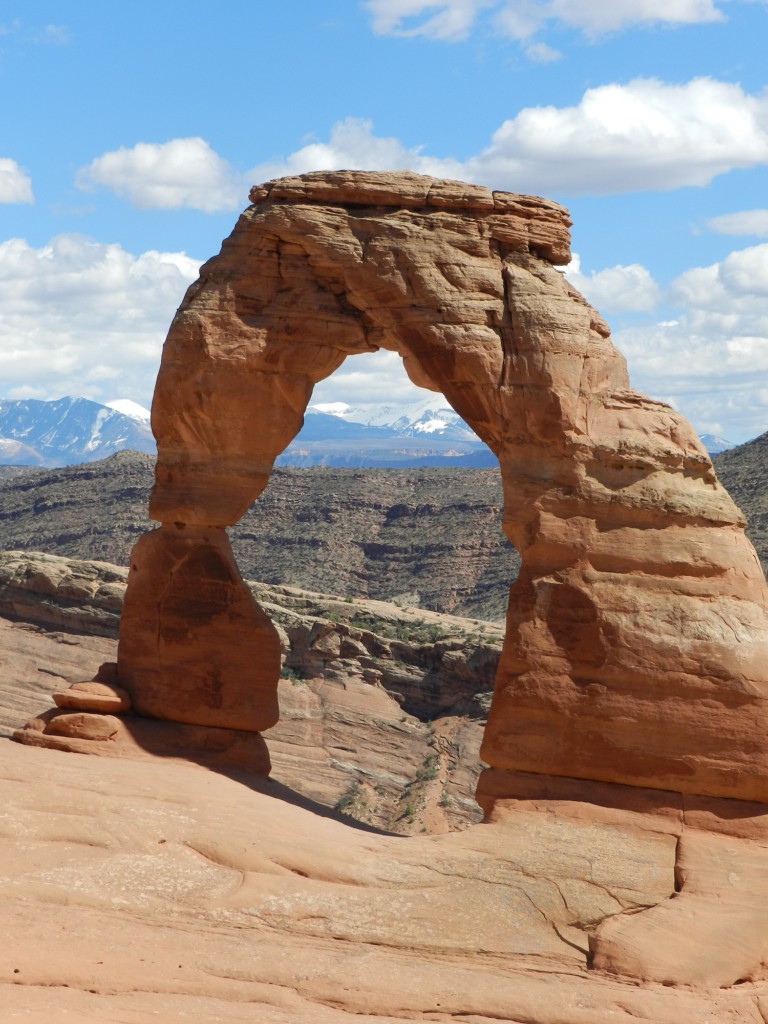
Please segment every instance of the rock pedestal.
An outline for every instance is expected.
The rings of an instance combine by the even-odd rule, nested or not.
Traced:
[[[278,718],[276,686],[280,671],[281,649],[277,631],[241,579],[224,529],[168,524],[143,536],[133,549],[122,616],[118,659],[120,683],[131,693],[134,708],[140,715],[193,724],[258,732],[273,726]]]

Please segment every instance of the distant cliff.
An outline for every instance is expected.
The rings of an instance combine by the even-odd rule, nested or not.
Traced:
[[[318,468],[276,470],[264,495],[232,531],[233,545],[243,576],[269,583],[293,585],[340,596],[392,600],[443,612],[494,619],[504,616],[508,587],[517,574],[518,557],[501,530],[501,487],[497,469],[453,469],[363,470]],[[153,457],[132,452],[123,452],[99,462],[0,478],[0,549],[35,550],[126,565],[134,542],[150,524],[145,511],[153,476]]]
[[[764,569],[768,574],[768,431],[750,441],[717,455],[713,460],[718,477],[744,513],[748,522],[747,533],[756,549]]]
[[[404,470],[315,468],[311,469],[276,469],[266,492],[232,532],[234,548],[243,576],[268,583],[293,585],[340,596],[399,601],[443,612],[494,619],[504,616],[509,585],[517,574],[518,556],[501,531],[500,521],[502,500],[499,476],[495,469],[435,469],[430,467]],[[0,549],[36,550],[127,565],[132,544],[150,524],[145,511],[153,476],[153,456],[132,452],[122,452],[102,461],[52,470],[18,471],[0,478]],[[717,473],[749,520],[748,532],[764,565],[768,569],[768,433],[714,458]]]

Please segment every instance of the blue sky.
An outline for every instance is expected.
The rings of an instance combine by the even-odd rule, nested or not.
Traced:
[[[128,397],[148,406],[166,328],[200,261],[217,252],[256,180],[323,167],[410,168],[556,198],[572,211],[575,260],[568,275],[610,322],[636,387],[674,403],[698,428],[740,442],[768,429],[768,4],[763,0],[438,0],[312,0],[130,3],[126,5],[0,0],[0,398],[53,398],[76,393],[102,401]],[[392,353],[349,361],[316,391],[316,401],[378,402],[414,399]]]

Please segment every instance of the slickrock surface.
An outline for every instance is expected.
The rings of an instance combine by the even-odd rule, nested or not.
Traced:
[[[754,927],[758,905],[766,899],[765,831],[745,817],[743,838],[718,831],[731,824],[716,815],[681,811],[666,794],[631,791],[628,807],[611,806],[610,796],[623,788],[581,785],[579,801],[555,792],[499,804],[493,822],[443,836],[391,837],[341,822],[271,781],[229,777],[169,759],[138,761],[94,758],[0,742],[0,896],[4,910],[0,939],[0,1017],[8,1021],[145,1024],[151,1021],[244,1024],[393,1024],[404,1021],[555,1024],[762,1024],[768,1015],[766,930]],[[639,927],[643,984],[616,957],[615,938],[624,923]],[[670,931],[663,921],[665,909],[678,905],[686,910],[685,928]],[[675,896],[676,848],[684,847],[676,862],[696,890]],[[644,954],[653,944],[653,971]]]
[[[270,780],[240,771],[212,771],[176,756],[101,758],[0,742],[0,899],[0,1019],[142,1024],[156,1020],[283,1024],[465,1020],[470,1024],[502,1020],[530,1024],[760,1024],[768,1014],[768,933],[764,926],[768,879],[768,814],[764,806],[517,773],[511,799],[507,777],[488,824],[442,835],[387,836],[311,801],[329,790],[334,750],[311,750],[311,736],[331,735],[359,781],[353,804],[389,777],[406,780],[420,763],[418,749],[441,758],[446,715],[429,727],[386,711],[386,690],[353,682],[346,686],[282,681],[283,721],[269,733],[275,772]],[[0,723],[10,726],[49,702],[48,694],[113,659],[116,641],[0,619]],[[322,597],[285,590],[282,611],[286,634],[321,608]],[[418,787],[438,780],[412,780],[417,827],[443,832],[447,824],[433,819]],[[77,575],[77,568],[43,556],[31,556],[38,587],[44,564],[49,577]],[[400,610],[372,603],[364,613],[381,624],[407,621]],[[318,697],[325,723],[305,716]],[[472,774],[470,751],[453,777]]]
[[[739,511],[716,479],[710,459],[688,423],[673,410],[630,389],[624,358],[612,346],[607,325],[553,266],[568,261],[568,213],[555,203],[417,175],[323,171],[261,185],[219,255],[205,264],[174,319],[165,346],[152,409],[159,453],[150,516],[164,524],[152,543],[173,550],[196,531],[227,560],[225,527],[237,521],[266,484],[275,458],[298,431],[315,383],[330,375],[348,355],[382,347],[397,350],[414,382],[441,392],[499,457],[504,491],[504,528],[520,553],[523,567],[510,594],[506,641],[483,745],[483,758],[496,769],[579,777],[691,793],[768,801],[768,588]],[[241,653],[232,650],[227,607],[236,607],[241,584],[233,578],[219,587],[215,602],[196,601],[193,622],[176,594],[166,602],[163,559],[138,559],[131,572],[118,656],[120,680],[139,706],[162,718],[219,724],[221,707],[235,707],[240,682],[222,683]],[[174,689],[171,670],[158,653],[168,641],[191,653],[200,641],[209,672]],[[160,594],[157,603],[132,602],[131,591]],[[255,710],[244,727],[259,728]],[[212,641],[221,625],[221,646]]]

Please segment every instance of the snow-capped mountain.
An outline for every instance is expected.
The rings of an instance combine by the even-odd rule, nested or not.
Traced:
[[[431,396],[409,407],[384,404],[355,407],[343,402],[317,403],[308,408],[301,433],[276,460],[279,465],[304,466],[316,465],[390,468],[426,465],[459,466],[483,466],[493,464],[495,460],[490,451],[439,395]]]
[[[7,465],[52,467],[99,460],[126,448],[153,453],[156,447],[147,421],[83,398],[67,397],[55,401],[26,400],[18,401],[0,400],[0,462]]]
[[[355,407],[342,402],[314,404],[309,407],[308,414],[317,413],[334,416],[347,422],[353,422],[373,427],[385,428],[402,436],[432,435],[478,442],[477,437],[456,412],[446,404],[443,396],[431,395],[427,398],[407,407],[384,404]]]
[[[106,403],[105,407],[113,409],[134,420],[149,425],[151,417],[151,411],[130,399],[117,399]]]
[[[440,395],[429,395],[425,400],[407,407],[385,404],[355,407],[342,402],[314,404],[307,410],[302,431],[276,460],[279,465],[298,466],[398,467],[433,466],[495,466],[494,455]],[[49,402],[36,400],[0,401],[0,465],[51,467],[95,461],[127,448],[152,453],[156,449],[149,425],[149,411],[130,399],[117,399],[104,405],[83,398],[69,397]],[[713,435],[702,435],[702,441],[711,455],[733,447],[732,443]]]
[[[711,455],[718,454],[737,446],[733,443],[714,434],[701,434],[700,438],[707,452]]]

